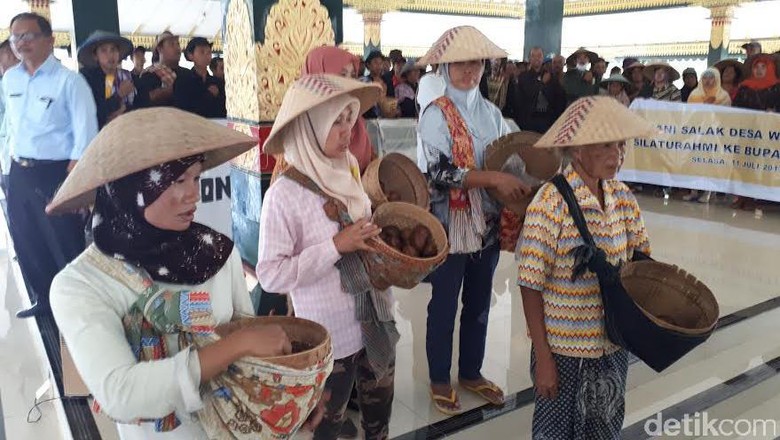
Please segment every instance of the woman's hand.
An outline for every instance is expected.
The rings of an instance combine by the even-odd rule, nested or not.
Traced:
[[[343,229],[337,234],[333,238],[334,243],[338,252],[342,255],[361,250],[371,252],[374,250],[366,244],[366,240],[377,236],[381,233],[381,229],[377,226],[371,223],[368,218],[364,218]]]
[[[531,188],[515,176],[507,173],[500,172],[496,172],[492,177],[493,186],[503,198],[515,201],[519,200],[531,192]]]
[[[551,352],[546,353],[537,357],[534,374],[534,382],[537,394],[542,397],[552,400],[557,398],[559,390],[559,379],[557,369],[557,365]]]
[[[280,326],[273,324],[264,324],[262,325],[248,325],[236,331],[235,336],[243,348],[243,352],[246,356],[261,357],[270,357],[291,354],[292,350],[291,343],[286,333]]]

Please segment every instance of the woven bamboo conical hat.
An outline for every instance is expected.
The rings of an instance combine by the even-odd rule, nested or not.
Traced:
[[[363,114],[376,104],[382,94],[382,88],[378,84],[362,82],[352,79],[330,74],[317,74],[313,75],[306,75],[295,81],[286,93],[269,136],[263,146],[263,153],[273,155],[280,154],[284,151],[281,134],[290,122],[307,111],[335,97],[349,94],[356,98],[360,101],[360,114]]]
[[[92,141],[75,167],[70,173],[46,209],[49,214],[70,212],[94,203],[95,191],[98,187],[134,173],[163,163],[197,154],[205,154],[204,170],[221,164],[257,145],[256,139],[191,113],[168,107],[161,107],[133,111],[121,116],[106,125]]]
[[[534,146],[540,148],[570,147],[602,144],[623,141],[634,138],[650,136],[657,132],[656,128],[647,121],[610,96],[589,96],[577,100],[566,110],[546,133]]]
[[[509,54],[499,47],[473,26],[460,26],[448,30],[438,39],[423,57],[418,60],[417,65],[421,66],[477,60],[506,58]]]
[[[666,68],[668,72],[668,80],[670,83],[676,81],[681,78],[680,73],[673,67],[669,64],[662,61],[651,63],[645,66],[644,73],[645,77],[652,82],[654,78],[655,71],[660,68]]]

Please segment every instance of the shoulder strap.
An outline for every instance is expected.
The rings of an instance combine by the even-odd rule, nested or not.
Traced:
[[[582,237],[586,244],[591,246],[595,246],[595,242],[587,226],[584,215],[576,199],[575,193],[566,179],[562,174],[558,174],[551,180],[561,194],[568,205],[570,214]]]
[[[446,96],[442,96],[433,101],[432,105],[435,105],[441,109],[448,127],[451,138],[453,143],[452,148],[452,161],[454,165],[460,168],[467,168],[471,169],[476,168],[474,147],[472,138],[465,121],[452,100]]]

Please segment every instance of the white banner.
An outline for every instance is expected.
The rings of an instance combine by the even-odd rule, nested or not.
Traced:
[[[628,140],[625,161],[618,178],[625,181],[720,192],[767,200],[780,201],[780,114],[713,105],[674,103],[649,100],[636,100],[630,108],[658,127],[659,131],[655,137]]]

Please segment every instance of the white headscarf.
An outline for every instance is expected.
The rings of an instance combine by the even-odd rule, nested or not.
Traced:
[[[431,72],[425,75],[421,78],[418,85],[417,100],[420,110],[420,114],[434,101],[445,94],[446,88],[446,83],[443,77],[438,73]],[[423,173],[427,173],[427,162],[424,155],[424,151],[422,146],[422,142],[418,126],[417,141],[417,160],[418,166]]]
[[[283,137],[284,153],[285,160],[292,166],[311,179],[328,195],[344,203],[354,222],[371,214],[371,204],[362,186],[358,161],[347,148],[343,156],[334,159],[326,156],[323,150],[328,136],[336,120],[346,108],[351,110],[350,126],[354,126],[359,115],[360,103],[355,97],[344,95],[329,100],[309,110],[292,121],[285,130]]]

